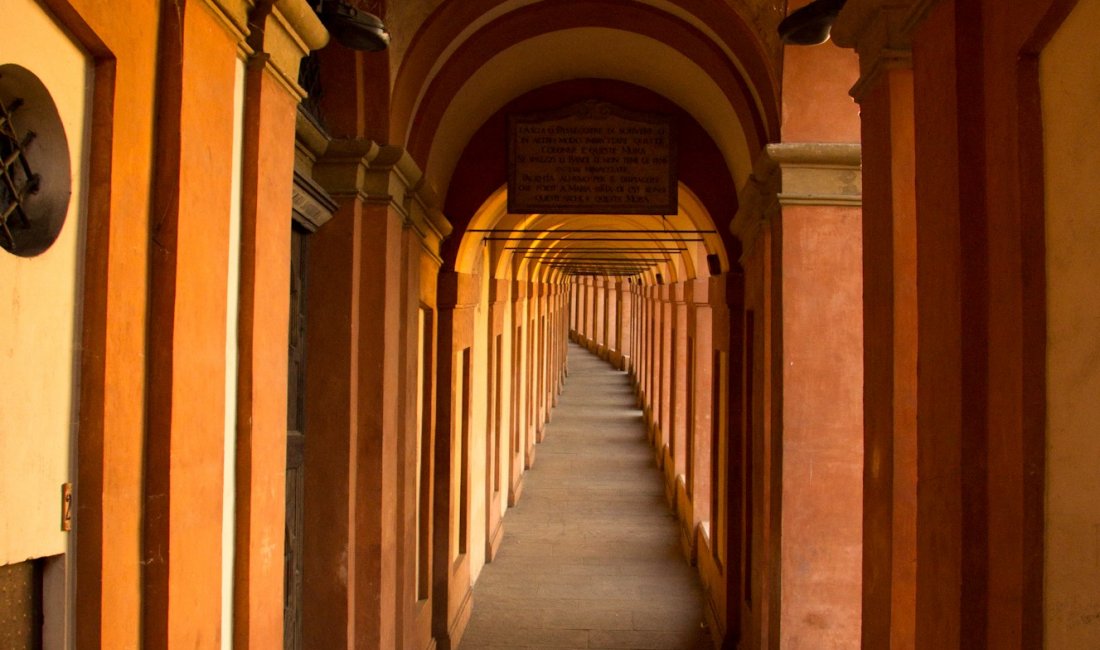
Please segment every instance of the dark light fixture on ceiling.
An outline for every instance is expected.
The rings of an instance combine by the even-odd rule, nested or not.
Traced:
[[[816,45],[824,43],[829,39],[830,31],[840,12],[844,6],[847,0],[816,0],[788,15],[778,26],[778,32],[783,43],[793,45]]]
[[[373,52],[385,50],[390,43],[390,35],[382,21],[379,17],[371,13],[358,9],[345,0],[321,0],[316,8],[316,12],[326,28],[337,41],[350,49]]]

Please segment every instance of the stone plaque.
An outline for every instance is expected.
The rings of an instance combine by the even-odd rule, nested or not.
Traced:
[[[508,210],[515,214],[546,213],[586,214],[675,214],[677,210],[676,150],[671,120],[668,116],[633,113],[605,103],[589,101],[552,113],[509,116],[509,157]]]

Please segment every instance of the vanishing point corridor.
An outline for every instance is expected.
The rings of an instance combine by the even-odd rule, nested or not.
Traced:
[[[1100,214],[1100,0],[0,0],[0,308],[0,650],[627,650],[1100,650]]]
[[[668,507],[663,486],[627,376],[573,342],[569,346],[569,376],[527,479],[522,499],[504,520],[506,532],[498,557],[484,569],[475,587],[473,615],[459,650],[510,648],[693,650],[711,647],[703,625],[699,581],[681,552],[675,520]]]

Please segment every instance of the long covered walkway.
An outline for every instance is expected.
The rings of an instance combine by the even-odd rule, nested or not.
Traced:
[[[537,460],[527,476],[523,498],[505,519],[506,534],[497,558],[485,568],[475,587],[472,620],[460,645],[461,650],[489,648],[623,648],[685,650],[711,647],[703,628],[699,581],[682,556],[675,519],[666,504],[664,488],[647,440],[642,412],[636,409],[627,374],[615,369],[577,344],[569,344],[569,376],[543,443],[537,447]]]

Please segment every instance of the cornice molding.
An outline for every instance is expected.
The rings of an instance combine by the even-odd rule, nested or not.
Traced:
[[[318,159],[326,152],[332,139],[323,128],[306,111],[299,107],[296,117],[295,131],[296,135],[295,162],[295,168],[311,175],[313,167]]]
[[[739,209],[730,225],[731,230],[743,243],[743,259],[751,252],[763,228],[773,219],[780,216],[783,206],[838,206],[857,207],[862,205],[861,148],[860,144],[832,143],[777,143],[766,146],[755,164],[748,182],[739,193]]]
[[[385,205],[399,214],[404,220],[406,225],[417,233],[425,249],[438,258],[442,241],[452,232],[452,226],[439,209],[440,200],[424,176],[423,172],[405,149],[394,145],[382,145],[367,139],[337,139],[330,142],[324,155],[317,160],[313,167],[313,178],[335,198],[353,198],[368,204]]]
[[[275,16],[284,26],[287,31],[293,33],[304,46],[303,56],[307,51],[320,49],[327,45],[330,39],[329,34],[307,0],[275,0]]]
[[[246,43],[248,32],[248,17],[254,5],[254,0],[201,0],[202,4],[219,20],[230,35],[237,41],[239,50],[246,56],[251,53],[251,49]]]
[[[329,35],[305,0],[277,0],[265,18],[262,33],[262,43],[253,43],[254,49],[263,51],[268,57],[269,69],[287,90],[298,99],[304,98],[306,94],[297,83],[301,59],[311,51],[322,48],[328,43]]]
[[[711,297],[710,284],[710,276],[705,277],[698,277],[687,281],[690,285],[690,298],[689,302],[697,308],[702,307],[709,306]]]
[[[250,65],[262,65],[296,101],[304,97],[305,93],[297,83],[299,69],[302,58],[311,51],[325,46],[328,41],[328,34],[306,0],[261,0],[252,6],[247,19],[247,51],[254,52],[249,59]]]
[[[319,183],[313,179],[313,169],[317,160],[326,151],[331,139],[320,126],[299,108],[296,116],[293,202],[295,219],[312,232],[324,225],[333,217],[338,205]]]
[[[294,174],[294,181],[292,191],[292,208],[295,219],[310,232],[314,232],[326,223],[333,217],[338,205],[316,181],[296,170]]]
[[[859,54],[861,76],[849,93],[860,103],[870,88],[874,86],[884,72],[895,69],[912,67],[911,52],[912,34],[939,0],[849,0],[833,27],[832,39],[838,46],[855,50]]]

